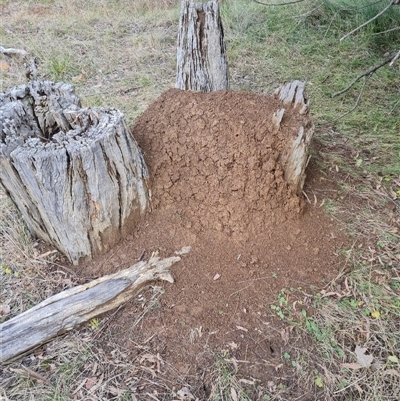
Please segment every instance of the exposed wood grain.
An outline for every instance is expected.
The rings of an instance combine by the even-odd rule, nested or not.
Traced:
[[[218,1],[210,1],[206,3],[193,3],[192,1],[184,0],[181,5],[181,10],[179,26],[177,54],[177,67],[176,88],[184,90],[191,90],[205,92],[228,89],[228,68],[222,23],[220,17]]]
[[[56,247],[74,263],[82,259],[89,259],[108,250],[121,239],[149,206],[147,183],[148,173],[142,154],[126,125],[123,114],[114,109],[98,108],[81,108],[79,98],[73,94],[73,86],[45,81],[32,81],[28,84],[17,87],[4,94],[0,94],[0,181],[17,206],[31,232]]]
[[[309,110],[309,104],[304,93],[305,83],[300,81],[294,81],[280,87],[275,91],[275,95],[280,99],[285,107],[292,107],[299,115],[299,130],[296,138],[288,138],[288,145],[285,152],[282,156],[282,160],[285,166],[285,179],[292,187],[297,194],[301,195],[306,176],[305,171],[308,162],[309,154],[309,148],[314,132],[314,127],[308,114]],[[284,109],[281,109],[274,114],[273,120],[276,127],[280,126],[284,113]]]
[[[0,362],[9,361],[30,350],[47,342],[56,336],[66,332],[95,317],[118,307],[137,294],[143,286],[157,280],[163,280],[173,283],[173,279],[169,271],[170,266],[179,261],[181,257],[175,256],[161,260],[153,255],[148,261],[142,261],[128,268],[117,273],[99,278],[86,284],[71,288],[47,299],[32,308],[0,325]]]

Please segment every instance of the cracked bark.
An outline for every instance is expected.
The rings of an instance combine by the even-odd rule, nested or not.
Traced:
[[[291,143],[286,147],[285,151],[281,156],[281,160],[284,166],[285,172],[285,179],[297,194],[301,196],[306,176],[305,171],[308,163],[309,155],[309,148],[314,132],[314,126],[309,115],[309,103],[304,93],[305,83],[300,81],[293,81],[278,88],[274,93],[283,104],[283,108],[279,110],[274,114],[273,119],[274,124],[277,130],[281,129],[281,123],[285,112],[285,108],[290,107],[299,114],[299,128],[296,138],[290,138]]]
[[[228,68],[222,23],[220,17],[218,1],[210,1],[206,3],[194,3],[187,0],[183,0],[181,6],[177,51],[177,70],[176,83],[175,87],[179,89],[206,92],[228,89]]]
[[[81,108],[79,98],[73,93],[73,87],[67,84],[44,81],[32,81],[0,95],[0,182],[19,209],[31,233],[56,247],[76,264],[81,260],[87,260],[108,250],[120,240],[149,206],[147,185],[148,173],[142,154],[126,125],[123,115],[118,110],[101,108]]]

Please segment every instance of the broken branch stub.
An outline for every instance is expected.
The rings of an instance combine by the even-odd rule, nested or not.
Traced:
[[[71,85],[44,81],[32,81],[0,95],[0,182],[17,206],[32,234],[55,246],[75,264],[81,259],[89,259],[108,250],[122,238],[149,206],[147,185],[148,173],[142,154],[126,125],[123,114],[114,109],[96,108],[80,108],[80,102]]]
[[[177,51],[177,70],[176,83],[175,87],[182,90],[190,90],[204,92],[228,89],[228,68],[222,23],[221,21],[218,1],[210,1],[206,3],[193,3],[192,1],[184,0],[181,5]]]
[[[156,280],[163,280],[172,283],[174,282],[169,270],[172,265],[182,259],[178,255],[162,260],[153,255],[148,261],[142,261],[120,272],[99,278],[88,283],[66,290],[47,299],[30,309],[0,325],[0,364],[13,359],[30,350],[47,342],[56,336],[62,334],[95,317],[112,310],[123,304],[136,295],[147,284]]]

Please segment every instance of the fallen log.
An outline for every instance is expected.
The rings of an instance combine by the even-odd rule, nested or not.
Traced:
[[[177,56],[177,70],[176,83],[175,88],[183,90],[190,90],[204,92],[209,92],[217,90],[228,90],[228,68],[225,43],[222,24],[220,16],[218,1],[210,1],[206,3],[193,3],[193,1],[183,0],[181,6],[178,37]]]
[[[0,95],[0,182],[21,213],[31,233],[56,247],[76,265],[80,260],[87,260],[107,251],[121,239],[136,223],[149,206],[149,198],[147,185],[148,173],[142,154],[126,125],[123,114],[116,109],[96,108],[80,108],[80,102],[71,85],[46,81],[32,81]]]
[[[144,285],[156,280],[163,280],[173,283],[173,279],[169,271],[170,266],[179,261],[181,257],[175,256],[161,260],[154,255],[147,261],[142,261],[120,272],[99,278],[86,284],[71,288],[47,299],[30,309],[0,325],[0,363],[12,360],[21,355],[47,342],[56,336],[62,334],[95,317],[118,307],[136,295]],[[187,253],[189,248],[183,248],[181,252],[175,254]]]

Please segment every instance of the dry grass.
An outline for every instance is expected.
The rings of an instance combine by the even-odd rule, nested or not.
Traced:
[[[84,106],[112,106],[119,109],[124,113],[129,124],[161,93],[174,83],[175,66],[176,30],[179,9],[170,6],[174,1],[113,1],[109,2],[89,1],[85,3],[69,0],[64,2],[12,2],[5,6],[4,14],[7,18],[0,29],[0,42],[6,47],[23,48],[37,58],[40,77],[56,81],[62,80],[74,83],[77,93],[82,99]],[[19,59],[8,60],[11,67],[8,71],[0,70],[1,88],[4,92],[8,88],[25,81],[24,72]]]
[[[134,342],[134,347],[130,344],[129,349],[115,342],[115,327],[111,328],[116,311],[99,319],[94,319],[78,331],[70,333],[51,342],[44,348],[40,347],[28,356],[21,358],[17,361],[2,368],[0,387],[0,395],[6,400],[50,400],[55,401],[84,400],[127,400],[146,399],[168,400],[177,397],[181,394],[191,394],[190,385],[182,380],[171,381],[169,377],[177,377],[174,369],[163,360],[159,354],[154,354],[148,342]],[[140,326],[147,313],[157,306],[163,291],[159,286],[148,289],[133,300],[128,307],[136,307],[143,312],[125,323],[124,331],[128,329],[132,332],[132,338],[139,337]]]
[[[394,152],[399,152],[398,131],[398,97],[394,96],[399,84],[395,66],[392,70],[382,71],[370,81],[371,88],[364,103],[348,120],[339,122],[337,130],[319,132],[317,136],[323,144],[319,154],[319,161],[328,178],[339,183],[340,189],[335,200],[330,193],[321,194],[328,212],[332,212],[353,237],[353,247],[345,251],[348,270],[320,294],[304,294],[290,293],[287,305],[299,299],[307,312],[289,310],[290,323],[294,328],[290,337],[290,357],[281,362],[291,364],[297,381],[310,390],[315,400],[394,400],[400,398],[400,340],[399,336],[400,308],[400,223],[399,212],[400,169]],[[73,82],[85,106],[110,106],[120,109],[125,115],[129,125],[161,92],[174,85],[175,65],[175,41],[179,11],[178,0],[91,0],[84,2],[76,0],[4,1],[1,5],[0,43],[6,47],[23,48],[36,57],[41,78]],[[340,89],[365,67],[363,63],[376,60],[370,46],[356,55],[357,47],[362,48],[366,38],[361,35],[342,45],[337,56],[331,52],[341,29],[348,29],[352,21],[328,18],[322,6],[293,12],[288,8],[275,11],[242,1],[222,1],[232,88],[266,92],[283,80],[303,78],[308,80],[315,116],[323,122],[349,109],[357,93],[351,90],[349,97],[334,101],[329,98],[333,90]],[[114,342],[110,327],[113,317],[111,313],[75,333],[68,335],[1,369],[0,400],[81,400],[190,399],[198,390],[182,380],[174,383],[167,377],[177,377],[176,372],[156,355],[152,355],[146,343],[138,343],[133,356]],[[5,195],[0,192],[0,321],[8,319],[53,294],[76,284],[76,277],[57,264],[58,255],[39,242],[32,241],[19,215]],[[210,376],[210,400],[247,400],[246,384],[238,378],[234,361],[226,355],[219,355]],[[25,82],[21,60],[2,57],[0,67],[0,91]],[[143,314],[130,322],[132,332],[139,327],[146,313],[153,308],[160,294],[155,288],[134,301],[142,305]],[[366,348],[373,359],[371,367],[354,369],[357,359],[354,353],[356,345]],[[285,399],[285,390],[272,389],[254,396],[264,400]],[[342,66],[345,58],[352,60],[349,68]],[[163,375],[156,374],[159,363],[163,365]],[[336,132],[339,128],[348,134],[346,138]]]
[[[33,241],[21,217],[7,196],[0,191],[0,280],[0,286],[2,290],[0,308],[0,322],[18,314],[41,301],[54,293],[73,286],[76,282],[68,270],[57,265],[58,251],[45,249],[40,241]]]
[[[179,10],[169,1],[89,1],[84,3],[69,0],[64,2],[46,1],[5,2],[2,6],[2,24],[0,28],[0,43],[5,47],[22,48],[36,57],[41,78],[67,81],[75,84],[76,91],[86,106],[113,106],[123,111],[129,124],[162,92],[174,84],[176,28]],[[142,399],[171,399],[175,391],[189,387],[187,383],[178,381],[172,384],[168,379],[168,373],[172,368],[152,354],[147,344],[136,344],[137,354],[131,355],[120,345],[115,344],[109,328],[113,313],[99,320],[95,319],[77,333],[69,334],[1,369],[0,396],[7,400],[53,400],[90,399],[134,400],[136,395]],[[51,295],[78,283],[73,274],[57,264],[58,253],[45,254],[50,250],[38,242],[33,242],[19,215],[7,197],[1,192],[0,205],[0,251],[1,319],[9,319]],[[1,91],[25,82],[24,68],[20,59],[3,57],[4,64],[0,71]],[[147,313],[153,309],[162,293],[156,287],[133,301],[140,304],[141,314],[128,323],[133,335]],[[164,379],[158,379],[157,366],[163,362]]]

